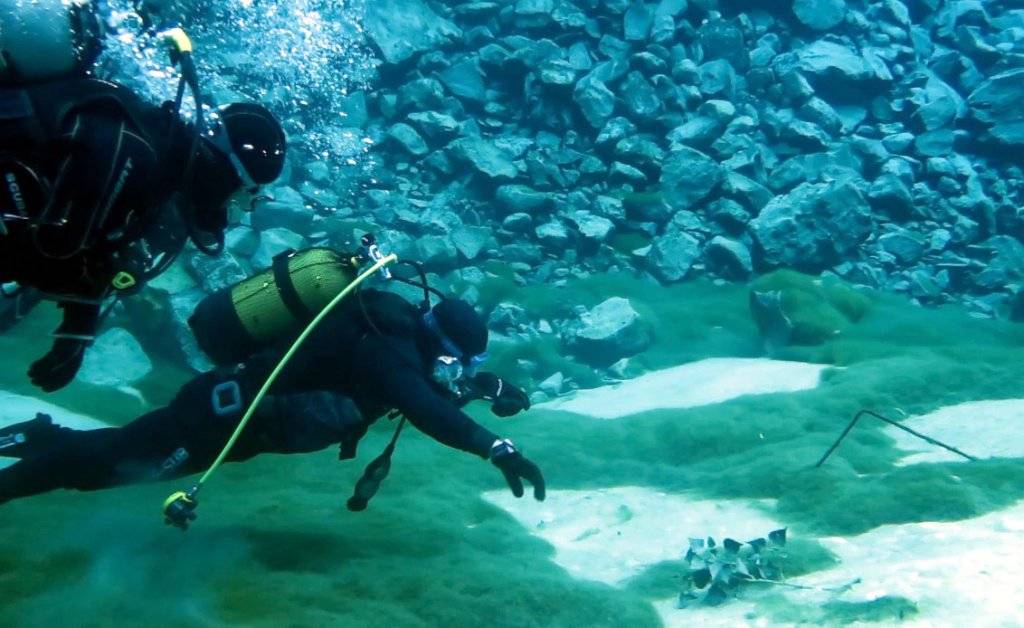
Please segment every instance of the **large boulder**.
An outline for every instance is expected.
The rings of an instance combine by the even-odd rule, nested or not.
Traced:
[[[683,231],[671,231],[654,239],[647,260],[651,272],[662,281],[667,282],[679,281],[685,277],[701,254],[700,243],[695,237]]]
[[[81,368],[75,377],[80,381],[98,386],[115,387],[130,385],[143,378],[152,371],[152,363],[139,343],[131,333],[122,328],[111,328],[100,335],[86,353]]]
[[[493,180],[511,180],[517,176],[518,172],[509,155],[487,140],[479,137],[464,137],[450,143],[448,147],[450,153],[456,160],[468,164],[481,174]]]
[[[814,30],[824,31],[829,30],[841,24],[845,20],[847,8],[845,0],[793,0],[793,12],[801,23]]]
[[[797,68],[807,75],[818,89],[829,91],[836,89],[841,90],[873,83],[891,81],[892,77],[883,60],[868,52],[860,53],[845,45],[823,39],[814,42],[797,52]]]
[[[722,176],[722,168],[714,159],[695,149],[683,146],[671,153],[662,166],[660,181],[661,189],[665,202],[675,210],[689,209],[707,197],[718,185]]]
[[[268,198],[260,198],[254,208],[252,215],[252,226],[258,230],[280,227],[286,228],[299,233],[307,234],[311,229],[314,213],[308,206],[301,193],[293,188],[286,186],[271,188]]]
[[[1024,67],[997,74],[984,82],[969,95],[968,102],[973,116],[989,126],[989,135],[999,143],[1007,145],[1024,145],[1024,109],[1021,105],[1024,100]]]
[[[386,62],[397,64],[420,52],[434,49],[447,41],[461,36],[461,30],[452,23],[433,12],[423,0],[375,0],[366,4],[363,26],[370,40],[381,52],[382,56]]]
[[[967,113],[966,102],[957,91],[933,73],[929,78],[925,86],[917,91],[911,100],[919,106],[914,115],[925,131],[931,131],[948,126]]]
[[[462,99],[474,102],[482,102],[486,100],[486,89],[482,72],[478,63],[467,59],[453,65],[440,72],[438,76],[441,81],[453,94]]]
[[[870,206],[858,188],[848,181],[833,181],[819,184],[803,183],[786,194],[777,196],[768,203],[750,224],[751,232],[761,248],[763,263],[770,267],[785,266],[810,271],[819,271],[839,262],[841,258],[860,245],[872,232],[873,224]]]
[[[581,315],[579,320],[568,329],[565,338],[566,345],[577,357],[593,366],[606,367],[622,358],[632,356],[645,350],[651,342],[651,335],[646,325],[627,299],[613,296]]]
[[[288,250],[298,250],[304,247],[305,241],[302,236],[283,228],[275,228],[264,231],[260,234],[260,243],[252,259],[252,265],[254,269],[263,269],[271,267],[274,257]]]
[[[615,96],[604,83],[592,75],[588,75],[578,82],[574,90],[573,97],[587,121],[596,129],[602,128],[614,112],[615,104]]]

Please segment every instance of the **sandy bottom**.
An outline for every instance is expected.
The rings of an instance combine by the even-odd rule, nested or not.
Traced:
[[[1024,502],[1007,509],[965,521],[887,525],[858,536],[817,539],[842,560],[840,566],[793,581],[807,585],[835,587],[858,578],[862,581],[842,594],[776,589],[797,605],[813,608],[828,600],[863,602],[886,596],[901,596],[917,603],[920,612],[904,625],[929,626],[1024,626],[1024,622]],[[555,546],[555,560],[575,577],[620,586],[654,563],[682,558],[689,537],[731,536],[744,541],[785,525],[773,518],[771,501],[711,501],[666,494],[640,487],[619,487],[581,491],[553,491],[541,509],[498,490],[484,497],[512,514],[528,529]],[[658,408],[681,408],[716,403],[744,395],[800,390],[818,385],[821,365],[755,360],[712,359],[657,372],[613,386],[580,392],[576,396],[543,405],[607,420]],[[1024,457],[1024,399],[965,403],[906,420],[906,425],[978,457]],[[667,626],[766,626],[779,624],[764,618],[755,598],[734,600],[718,608],[677,609],[675,598],[655,603]],[[908,454],[902,465],[964,459],[923,442],[894,427],[888,432]]]
[[[1024,457],[1024,400],[1020,399],[998,400],[970,402],[942,408],[929,414],[910,418],[900,423],[908,427],[978,458],[1009,457]],[[932,462],[962,461],[967,462],[965,458],[921,440],[906,432],[890,426],[886,433],[895,440],[899,448],[908,452],[908,456],[901,461],[903,465]]]
[[[614,385],[579,391],[574,396],[545,403],[540,406],[547,409],[567,411],[602,419],[614,419],[651,410],[670,408],[686,408],[722,402],[743,395],[791,392],[815,388],[826,365],[763,359],[713,358],[649,373]]]

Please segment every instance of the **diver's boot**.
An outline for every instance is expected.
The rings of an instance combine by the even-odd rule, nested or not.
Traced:
[[[23,458],[36,455],[62,442],[73,430],[54,424],[51,416],[43,413],[37,413],[36,417],[30,420],[16,424],[0,428],[0,456]]]

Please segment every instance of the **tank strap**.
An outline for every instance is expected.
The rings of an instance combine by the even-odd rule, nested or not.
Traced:
[[[308,320],[315,315],[303,304],[289,273],[289,263],[295,252],[294,250],[286,250],[273,258],[272,269],[276,287],[283,302],[293,316],[298,320]]]

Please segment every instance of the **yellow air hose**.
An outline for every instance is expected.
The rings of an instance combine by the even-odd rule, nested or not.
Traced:
[[[272,385],[307,338],[325,317],[347,296],[374,273],[397,260],[396,254],[390,254],[379,259],[375,263],[360,274],[344,289],[335,296],[310,322],[277,364],[253,399],[230,438],[215,460],[194,486],[188,491],[179,491],[172,494],[164,501],[163,510],[167,523],[183,528],[187,528],[187,521],[195,518],[194,511],[196,504],[195,495],[225,460],[260,403]]]

